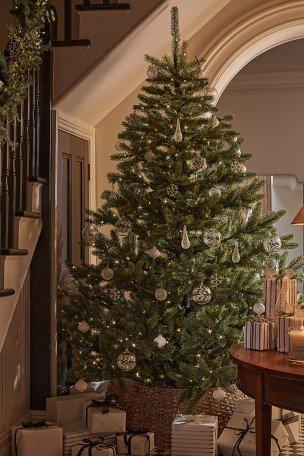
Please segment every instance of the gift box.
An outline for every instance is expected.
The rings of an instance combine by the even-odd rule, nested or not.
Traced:
[[[137,456],[144,456],[151,453],[152,450],[154,450],[154,433],[148,431],[148,430],[144,428],[137,431],[131,431],[121,434],[117,436],[117,450],[118,454]]]
[[[276,325],[274,322],[266,321],[257,321],[247,322],[243,328],[244,336],[244,347],[247,349],[255,349],[260,351],[274,349],[276,348]]]
[[[105,443],[103,438],[98,438],[94,440],[88,439],[84,439],[82,443],[74,445],[72,448],[72,456],[116,456],[117,452],[116,451],[116,447],[117,446]]]
[[[84,393],[72,395],[54,397],[46,399],[46,419],[49,421],[61,423],[76,421],[82,419],[83,403],[89,400],[96,399],[102,399],[98,393],[94,392],[92,393]]]
[[[279,276],[277,271],[273,269],[268,269],[265,271],[264,292],[264,299],[266,310],[266,316],[277,316],[283,313],[291,315],[294,314],[297,302],[297,281],[294,277],[294,271],[291,269],[287,269],[282,276]]]
[[[222,456],[230,456],[233,454],[238,454],[238,456],[256,456],[256,450],[255,418],[241,413],[234,413],[224,429],[218,441],[219,450],[221,451]],[[288,435],[281,421],[276,420],[272,420],[271,425],[271,456],[279,455],[279,454],[284,446],[289,445]]]
[[[291,412],[284,410],[281,415],[280,420],[282,423],[288,435],[288,440],[290,445],[294,444],[299,442],[301,431],[301,416],[299,413]]]
[[[109,406],[107,401],[99,401],[93,400],[84,402],[83,407],[83,419],[87,426],[92,432],[97,433],[124,433],[126,430],[126,412],[117,407]]]
[[[210,456],[215,456],[217,452],[218,417],[202,415],[179,415],[174,420],[172,424],[172,456],[191,456],[195,455]]]
[[[77,421],[71,422],[67,422],[63,424],[63,456],[71,456],[72,452],[72,449],[75,445],[83,443],[84,439],[96,440],[98,437],[102,436],[104,439],[104,443],[115,445],[116,443],[116,434],[111,435],[107,434],[94,433],[89,429],[86,426],[83,419]]]
[[[60,427],[43,422],[37,423],[24,423],[20,426],[15,426],[11,428],[12,450],[12,456],[32,456],[36,455],[51,456],[62,456],[62,430]]]
[[[72,395],[77,394],[96,393],[99,395],[99,399],[102,400],[105,398],[107,391],[109,383],[108,381],[100,381],[98,382],[90,382],[90,383],[87,388],[84,392],[79,392],[74,385],[70,387],[70,394]]]
[[[304,325],[304,318],[298,318],[290,316],[280,316],[276,317],[277,321],[277,349],[281,352],[288,353],[289,349],[289,328],[296,328],[300,326]]]

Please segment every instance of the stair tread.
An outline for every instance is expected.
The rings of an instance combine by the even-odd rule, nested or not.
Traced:
[[[116,11],[123,10],[128,10],[132,9],[130,3],[121,3],[119,4],[100,4],[82,5],[80,4],[75,6],[76,10],[79,11],[113,11],[118,10]]]
[[[0,298],[3,297],[10,296],[15,294],[15,290],[11,288],[6,288],[8,289],[0,289]]]
[[[29,218],[41,218],[41,214],[35,212],[25,211],[18,211],[14,214],[17,216]]]
[[[35,182],[45,184],[47,183],[47,179],[41,177],[31,176],[27,178],[28,182]]]
[[[24,256],[28,254],[28,250],[24,249],[15,249],[12,248],[8,249],[1,249],[0,251],[0,255],[13,256]]]

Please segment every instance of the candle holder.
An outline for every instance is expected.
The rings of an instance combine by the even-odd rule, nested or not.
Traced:
[[[289,362],[293,364],[304,365],[304,324],[295,324],[294,326],[289,328]]]

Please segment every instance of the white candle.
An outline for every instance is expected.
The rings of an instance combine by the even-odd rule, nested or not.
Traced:
[[[289,360],[292,362],[300,364],[304,364],[304,328],[302,325],[302,327],[298,329],[294,329],[290,328],[289,333]]]

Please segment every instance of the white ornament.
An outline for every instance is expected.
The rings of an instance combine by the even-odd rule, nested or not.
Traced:
[[[155,343],[157,344],[158,348],[161,348],[165,346],[168,342],[164,337],[162,334],[159,334],[154,340]]]
[[[247,169],[245,165],[242,163],[237,162],[233,162],[231,165],[231,170],[236,173],[238,172],[242,173],[246,173]]]
[[[82,393],[87,390],[88,386],[88,385],[83,379],[79,379],[75,384],[75,389],[80,392]]]
[[[162,288],[158,288],[157,290],[156,288],[155,294],[155,298],[159,301],[163,301],[167,299],[168,295],[167,291],[166,290]]]
[[[124,148],[125,144],[121,141],[117,141],[115,144],[115,149],[119,151],[124,151]]]
[[[132,228],[132,224],[129,222],[123,219],[119,219],[115,224],[115,229],[116,233],[122,236],[126,236],[127,235],[131,232]]]
[[[175,142],[181,142],[183,138],[183,136],[181,130],[180,121],[181,120],[177,119],[176,126],[175,134],[174,134],[173,138]]]
[[[212,116],[209,120],[209,125],[213,128],[214,128],[218,127],[220,123],[218,119],[216,118],[218,117]]]
[[[227,394],[222,388],[218,387],[213,391],[213,397],[216,401],[220,401],[226,398]]]
[[[234,136],[232,139],[233,144],[234,143],[237,143],[238,139],[238,136]]]
[[[265,311],[265,305],[261,302],[254,304],[253,309],[254,312],[258,315],[262,315]]]
[[[148,249],[147,253],[150,257],[154,259],[158,258],[161,254],[159,250],[154,246],[149,250]]]
[[[111,268],[107,267],[101,270],[101,275],[102,279],[108,281],[112,279],[114,275],[114,271]]]
[[[174,184],[172,184],[168,187],[167,192],[168,196],[172,197],[176,197],[178,193],[178,186]]]
[[[242,154],[242,151],[239,147],[236,151],[236,155],[239,156],[243,155]]]
[[[152,151],[148,151],[145,155],[146,156],[144,156],[147,161],[151,163],[152,162],[154,161],[156,157],[154,153]]]
[[[85,226],[85,227],[82,231],[82,238],[84,242],[91,243],[91,244],[96,240],[96,236],[100,233],[99,232],[96,226],[90,224],[90,225]]]
[[[238,244],[236,241],[234,249],[232,253],[232,262],[234,263],[238,263],[240,261],[241,257],[239,251]]]
[[[266,252],[270,253],[271,252],[275,252],[281,249],[282,245],[282,243],[281,239],[277,236],[274,236],[269,239],[270,240],[265,241],[263,245]]]
[[[237,220],[241,221],[245,221],[247,218],[247,211],[243,210],[244,209],[240,209],[236,211],[236,216]]]
[[[247,171],[247,168],[242,162],[239,166],[239,172],[244,173],[248,172]]]
[[[201,285],[199,286],[194,288],[192,294],[193,300],[198,303],[204,304],[208,303],[211,299],[212,296],[211,291],[207,286]]]
[[[157,77],[158,75],[158,70],[154,65],[153,67],[152,65],[148,67],[147,71],[147,75],[149,79],[153,79]]]
[[[212,112],[208,111],[206,111],[199,115],[199,118],[202,119],[208,120],[212,118],[213,115]]]
[[[212,274],[210,278],[210,283],[214,286],[216,287],[224,283],[225,279],[225,278],[220,275],[220,274],[216,272]]]
[[[190,248],[190,241],[188,235],[187,228],[185,225],[183,228],[182,236],[181,245],[183,249],[186,249]]]
[[[78,330],[83,333],[87,332],[90,328],[89,324],[85,321],[83,321],[78,324]]]
[[[246,220],[246,222],[248,222],[252,215],[253,211],[253,210],[254,209],[250,208],[247,213]]]
[[[208,195],[214,197],[212,196],[220,197],[222,192],[221,191],[221,187],[219,186],[215,186],[213,187],[209,190]]]
[[[209,246],[219,246],[221,242],[222,235],[221,234],[218,230],[215,229],[205,230],[203,237],[205,243]]]
[[[117,364],[120,369],[127,372],[133,370],[136,366],[136,357],[134,354],[127,350],[126,350],[118,356],[117,360]]]

